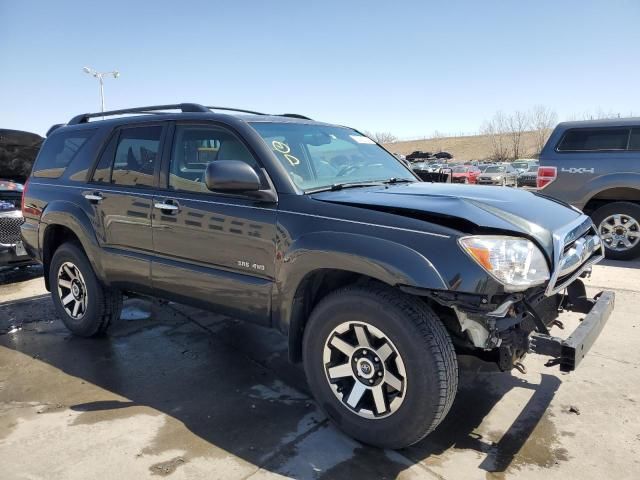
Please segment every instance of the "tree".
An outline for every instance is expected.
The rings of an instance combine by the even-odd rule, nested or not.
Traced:
[[[534,131],[535,141],[536,155],[539,155],[557,122],[557,116],[556,112],[549,108],[542,105],[536,105],[530,113],[531,127]]]
[[[398,140],[398,137],[389,132],[375,132],[364,131],[365,135],[373,140],[377,143],[381,144],[385,144],[392,143]]]
[[[490,159],[496,161],[506,161],[509,156],[509,141],[507,123],[506,118],[502,111],[497,111],[490,120],[485,121],[481,128],[481,133],[489,138],[490,146]]]
[[[512,157],[514,160],[521,157],[522,149],[522,135],[529,127],[530,123],[528,114],[521,111],[516,111],[505,119],[506,128],[510,142]]]

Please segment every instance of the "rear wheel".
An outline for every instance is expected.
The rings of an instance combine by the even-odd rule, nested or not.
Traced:
[[[119,291],[106,288],[99,281],[82,249],[73,243],[65,243],[56,250],[53,256],[49,271],[49,281],[54,305],[58,314],[67,328],[73,333],[80,336],[89,337],[104,333],[113,319],[118,319],[122,308],[122,297]]]
[[[434,430],[448,412],[455,396],[458,381],[457,362],[450,338],[442,323],[424,302],[384,286],[372,285],[347,287],[329,295],[318,304],[312,313],[305,331],[303,344],[304,366],[311,391],[324,411],[345,432],[364,443],[387,448],[402,448],[417,442]]]
[[[614,259],[631,259],[640,255],[640,206],[630,202],[613,202],[599,208],[591,215],[605,246],[606,257]]]

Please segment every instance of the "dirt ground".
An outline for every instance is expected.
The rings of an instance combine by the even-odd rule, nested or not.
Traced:
[[[460,389],[451,412],[437,431],[416,446],[400,451],[384,451],[362,445],[341,434],[322,415],[309,396],[301,369],[286,362],[286,342],[276,332],[180,305],[129,299],[121,317],[105,338],[85,339],[71,337],[56,317],[38,269],[0,274],[0,479],[136,479],[162,476],[174,479],[242,479],[281,478],[372,479],[376,478],[479,479],[543,478],[548,479],[628,479],[640,477],[640,270],[640,262],[609,262],[596,268],[589,284],[591,293],[604,288],[616,290],[616,308],[607,326],[577,372],[565,375],[544,366],[544,359],[530,355],[525,362],[529,373],[501,373],[484,364],[462,357]],[[566,315],[566,331],[554,330],[561,337],[574,328],[580,318]]]

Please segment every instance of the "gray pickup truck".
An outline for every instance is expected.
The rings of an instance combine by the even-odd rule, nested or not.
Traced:
[[[615,259],[631,259],[640,255],[640,118],[629,118],[587,121],[565,122],[558,124],[541,152],[537,181],[541,193],[566,202],[582,210],[592,218],[604,242],[607,257]]]

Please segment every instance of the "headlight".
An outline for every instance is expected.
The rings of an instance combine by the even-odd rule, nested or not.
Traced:
[[[549,270],[544,255],[531,241],[523,238],[504,236],[465,236],[459,239],[459,243],[465,252],[490,274],[505,286],[506,291],[521,291],[536,285],[542,284],[550,278]]]

